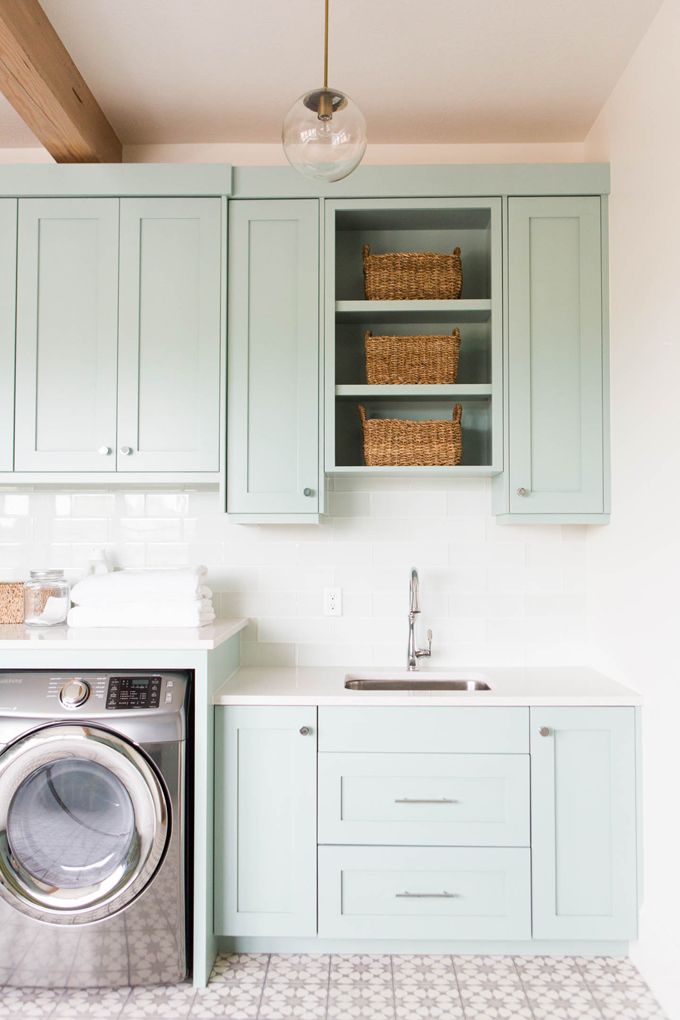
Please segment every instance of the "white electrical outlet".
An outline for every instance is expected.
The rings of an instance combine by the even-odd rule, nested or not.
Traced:
[[[342,616],[342,589],[339,587],[328,587],[323,589],[323,610],[325,616]]]

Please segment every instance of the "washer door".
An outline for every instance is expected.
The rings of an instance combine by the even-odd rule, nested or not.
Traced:
[[[92,726],[50,724],[12,743],[0,757],[0,895],[25,915],[51,923],[78,924],[104,919],[121,910],[144,889],[156,873],[169,838],[170,822],[168,799],[154,767],[143,753],[113,732]]]

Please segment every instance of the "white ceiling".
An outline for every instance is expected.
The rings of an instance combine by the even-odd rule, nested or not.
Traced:
[[[658,8],[662,0],[331,0],[331,83],[354,97],[366,116],[370,141],[378,143],[429,143],[582,141]],[[321,83],[323,0],[40,0],[43,7],[124,144],[196,142],[277,142],[283,114],[299,94]],[[35,141],[4,101],[0,105],[0,145],[32,145]]]

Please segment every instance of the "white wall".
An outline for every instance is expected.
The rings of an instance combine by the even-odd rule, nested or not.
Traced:
[[[612,160],[611,230],[611,309],[613,428],[613,517],[609,528],[591,530],[588,542],[588,583],[591,635],[597,661],[609,672],[643,690],[646,700],[644,723],[646,894],[640,941],[633,956],[673,1017],[680,1017],[680,557],[680,248],[680,119],[677,112],[680,89],[680,0],[666,0],[586,140],[586,159]]]
[[[406,654],[408,569],[413,565],[420,567],[424,626],[434,629],[434,663],[489,664],[583,662],[582,641],[585,623],[585,528],[499,526],[491,516],[489,484],[484,480],[419,480],[417,486],[405,480],[354,481],[344,478],[330,494],[330,514],[321,525],[239,527],[226,520],[215,492],[41,492],[0,494],[0,577],[24,577],[31,567],[60,566],[76,577],[86,564],[92,545],[107,545],[119,566],[206,563],[224,615],[247,615],[258,621],[249,628],[243,648],[245,662],[314,665],[404,664]],[[322,616],[322,588],[331,584],[344,588],[344,614],[341,619]]]

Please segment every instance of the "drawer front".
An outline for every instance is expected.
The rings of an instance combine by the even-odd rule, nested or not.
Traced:
[[[530,850],[523,848],[477,848],[321,846],[319,850],[319,937],[335,937],[469,940],[531,939],[530,904]]]
[[[385,708],[368,705],[359,707],[328,707],[319,709],[319,751],[324,752],[349,752],[470,753],[529,754],[529,713],[527,708],[459,707],[399,707]]]
[[[329,844],[345,843],[462,846],[528,846],[530,822],[529,801],[529,759],[528,755],[341,754],[327,753],[319,756],[319,842]]]

